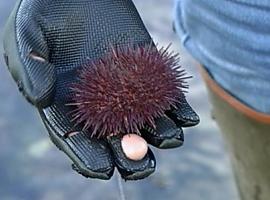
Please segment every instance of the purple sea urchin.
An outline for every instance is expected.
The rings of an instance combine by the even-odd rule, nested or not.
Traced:
[[[91,128],[92,132],[92,136],[100,137],[127,133],[138,133],[145,123],[147,123],[155,128],[154,119],[165,114],[163,113],[176,103],[183,94],[182,94],[187,87],[186,82],[187,77],[185,72],[178,63],[179,59],[179,55],[168,51],[169,46],[158,50],[152,45],[142,47],[112,48],[111,52],[101,59],[85,65],[78,75],[79,82],[70,87],[74,93],[71,105],[77,106],[72,113],[73,119],[79,124],[83,124],[85,129]]]

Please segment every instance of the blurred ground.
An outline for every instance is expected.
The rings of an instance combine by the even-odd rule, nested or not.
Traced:
[[[229,163],[220,134],[214,122],[210,119],[209,110],[209,105],[205,88],[196,69],[196,62],[183,50],[177,37],[171,30],[173,2],[168,0],[149,0],[145,1],[134,0],[154,40],[163,46],[172,43],[173,49],[181,54],[181,63],[194,78],[190,82],[190,92],[187,97],[202,119],[198,127],[186,130],[186,139],[185,146],[180,149],[163,151],[155,150],[157,161],[157,169],[155,174],[143,181],[124,183],[124,189],[128,200],[148,200],[152,199],[159,200],[167,199],[200,200],[237,200],[236,190],[233,181]],[[17,90],[3,63],[3,59],[1,56],[0,65],[0,176],[0,200],[7,200],[115,200],[119,199],[116,176],[109,182],[82,178],[70,168],[70,162],[65,155],[52,145],[47,136],[46,130],[40,122],[37,112],[22,97]],[[1,39],[3,26],[11,9],[14,5],[15,0],[0,0],[0,23]],[[2,55],[2,44],[0,42]]]

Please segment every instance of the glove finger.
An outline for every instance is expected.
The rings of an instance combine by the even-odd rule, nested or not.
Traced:
[[[183,131],[180,127],[179,129],[174,122],[166,116],[165,116],[155,119],[156,128],[155,129],[148,125],[145,125],[143,129],[140,130],[141,133],[143,138],[150,144],[158,148],[163,149],[174,148],[182,146],[184,141],[184,136]]]
[[[112,158],[108,146],[106,142],[94,139],[89,139],[85,133],[80,132],[66,139],[66,142],[71,146],[73,151],[80,160],[80,162],[74,162],[78,172],[79,173],[87,177],[94,178],[105,179],[110,179],[113,174],[114,168]]]
[[[81,174],[86,177],[105,179],[105,180],[110,179],[113,174],[114,168],[114,164],[111,153],[107,143],[103,140],[99,140],[94,138],[89,138],[87,132],[75,130],[66,115],[64,115],[64,107],[53,105],[45,109],[40,110],[40,114],[43,121],[49,133],[50,137],[54,144],[68,156],[74,162],[73,168]]]
[[[13,77],[27,99],[33,104],[39,107],[46,107],[51,103],[56,79],[54,71],[54,66],[49,61],[49,51],[46,40],[39,24],[40,17],[36,15],[38,7],[35,7],[36,2],[32,0],[30,4],[25,1],[21,1],[24,3],[17,3],[7,23],[4,35],[4,46],[6,62]],[[27,10],[27,15],[24,14]]]
[[[178,103],[176,104],[176,108],[173,107],[171,110],[165,112],[168,117],[174,121],[178,128],[179,127],[190,127],[199,124],[200,120],[199,116],[196,113],[188,103],[185,98],[181,98],[180,103]]]
[[[148,151],[147,153],[143,159],[138,161],[131,160],[127,158],[123,151],[121,143],[121,138],[117,136],[112,136],[107,139],[108,143],[110,146],[112,150],[114,156],[115,164],[117,168],[123,179],[128,180],[134,180],[143,179],[147,177],[155,171],[156,161],[154,155],[150,149],[148,147]]]

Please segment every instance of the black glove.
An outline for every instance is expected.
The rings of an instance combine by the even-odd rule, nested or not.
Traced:
[[[54,144],[68,155],[73,162],[73,168],[86,177],[108,179],[112,176],[115,165],[124,179],[131,180],[139,179],[149,176],[155,169],[155,158],[150,149],[145,157],[139,161],[132,161],[125,156],[121,147],[121,140],[118,136],[107,139],[97,139],[87,137],[88,133],[79,126],[75,126],[69,115],[71,108],[65,105],[69,99],[71,92],[68,86],[77,81],[76,72],[80,66],[92,60],[101,58],[110,50],[111,46],[126,46],[130,44],[141,45],[150,44],[152,41],[131,0],[19,0],[9,19],[6,29],[4,45],[6,62],[13,77],[24,96],[37,108]],[[198,124],[199,118],[183,98],[183,104],[176,110],[167,111],[168,117],[156,118],[156,131],[147,126],[141,132],[148,143],[160,148],[169,148],[181,146],[183,142],[183,133],[181,127],[186,126],[192,126]]]

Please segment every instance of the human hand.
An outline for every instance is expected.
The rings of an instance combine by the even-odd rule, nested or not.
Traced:
[[[6,28],[4,44],[6,62],[10,71],[20,90],[29,102],[33,104],[39,111],[41,118],[47,129],[51,139],[58,148],[67,154],[73,162],[73,168],[84,176],[102,179],[110,179],[116,166],[125,180],[133,180],[145,178],[154,172],[156,163],[150,147],[143,159],[136,161],[129,159],[122,149],[120,137],[112,137],[100,139],[88,137],[89,133],[80,127],[75,125],[70,115],[71,107],[67,106],[71,92],[68,86],[77,81],[76,73],[79,68],[90,61],[101,58],[110,50],[110,46],[144,45],[152,43],[151,38],[144,26],[131,0],[19,0],[10,18]],[[150,144],[159,148],[171,148],[181,146],[183,142],[183,132],[181,127],[197,125],[199,118],[189,105],[184,98],[177,108],[166,112],[167,116],[156,119],[156,130],[146,126],[141,132],[142,137]]]

